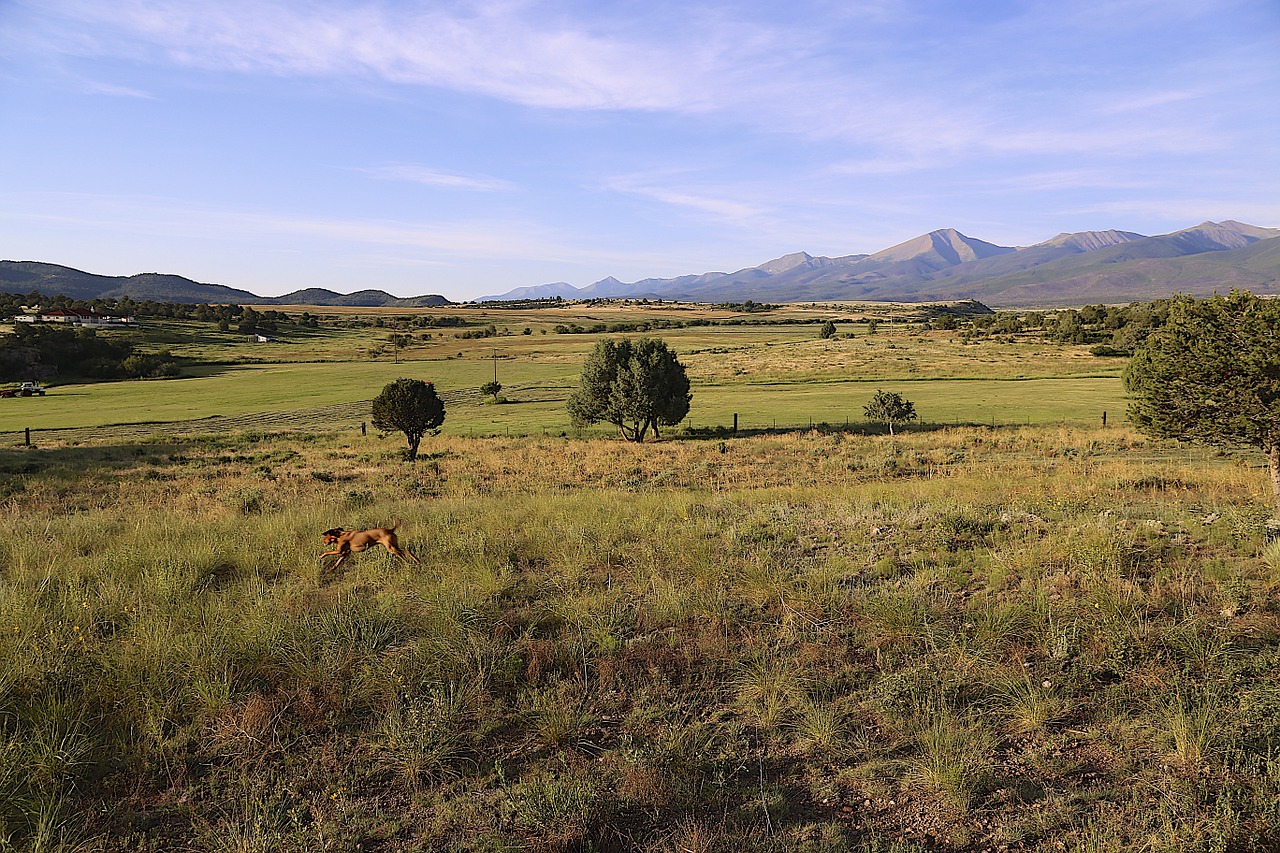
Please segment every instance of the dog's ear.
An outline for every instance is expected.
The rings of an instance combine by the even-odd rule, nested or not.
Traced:
[[[322,532],[322,538],[337,538],[343,532],[343,528],[333,528]]]

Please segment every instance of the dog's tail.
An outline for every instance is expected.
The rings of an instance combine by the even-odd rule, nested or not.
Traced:
[[[393,524],[387,529],[391,531],[395,531],[401,526],[402,522],[402,518],[396,518]]]

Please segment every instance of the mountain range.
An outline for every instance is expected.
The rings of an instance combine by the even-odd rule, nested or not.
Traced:
[[[1230,221],[1208,222],[1167,235],[1151,236],[1115,230],[1066,233],[1027,247],[1004,247],[967,236],[952,228],[936,230],[875,253],[829,258],[798,252],[731,273],[716,272],[624,283],[611,276],[579,289],[562,282],[518,289],[476,301],[560,297],[568,299],[615,297],[715,302],[752,300],[766,302],[861,300],[872,301],[941,301],[976,299],[993,306],[1053,306],[1146,300],[1176,293],[1204,295],[1237,287],[1260,293],[1280,293],[1280,230]]]
[[[177,275],[146,273],[124,277],[98,275],[51,263],[0,260],[0,292],[27,294],[35,290],[46,296],[62,294],[78,300],[127,297],[139,301],[149,300],[182,303],[383,307],[410,308],[449,305],[451,301],[440,295],[399,298],[380,290],[365,290],[344,294],[321,288],[307,288],[277,297],[262,297],[248,291],[215,284],[203,284]]]
[[[952,228],[936,230],[872,254],[856,254],[831,258],[797,252],[730,273],[714,272],[625,283],[611,276],[579,289],[563,282],[518,288],[476,302],[539,299],[641,298],[715,303],[724,302],[891,301],[899,302],[977,300],[996,307],[1039,306],[1047,307],[1149,300],[1177,293],[1203,295],[1240,288],[1259,294],[1280,294],[1280,230],[1230,220],[1205,223],[1157,237],[1117,230],[1066,233],[1027,247],[1005,247],[969,237]],[[399,298],[378,289],[345,294],[313,287],[277,297],[261,297],[244,290],[193,281],[180,276],[149,273],[125,277],[101,276],[46,262],[0,261],[0,292],[62,294],[78,299],[106,297],[196,303],[385,307],[433,307],[453,304],[441,295]]]

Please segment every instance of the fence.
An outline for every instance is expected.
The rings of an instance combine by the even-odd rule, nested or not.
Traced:
[[[115,439],[130,441],[156,436],[235,432],[276,432],[293,430],[311,432],[349,430],[370,419],[372,403],[371,399],[346,402],[302,409],[251,413],[229,416],[214,416],[195,420],[65,428],[31,429],[0,434],[0,446],[10,447],[43,442],[71,443]],[[461,390],[440,393],[447,406],[479,402],[479,391]]]

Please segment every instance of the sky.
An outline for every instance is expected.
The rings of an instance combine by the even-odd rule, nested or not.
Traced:
[[[1223,218],[1280,227],[1280,3],[1275,0],[845,0],[598,0],[548,3],[535,0],[0,0],[0,258],[57,263],[108,276],[161,271],[275,297],[305,287],[470,299],[559,280],[581,287],[610,275],[625,281],[745,268],[797,250],[831,257],[876,251],[941,227],[1005,246],[1030,245],[1064,232],[1117,229],[1155,235]]]

